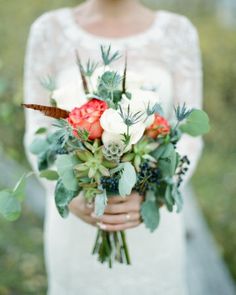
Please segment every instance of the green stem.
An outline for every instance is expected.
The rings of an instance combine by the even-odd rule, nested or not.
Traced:
[[[128,247],[126,241],[126,236],[124,231],[120,231],[121,238],[122,240],[125,253],[126,261],[129,266],[131,263],[129,254]]]
[[[98,229],[96,238],[94,246],[92,253],[93,254],[97,253],[97,252],[99,248],[99,240],[101,236],[101,231],[102,230]]]

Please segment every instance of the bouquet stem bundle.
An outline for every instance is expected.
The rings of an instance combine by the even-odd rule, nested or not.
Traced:
[[[115,261],[129,265],[131,264],[129,252],[126,240],[126,235],[124,231],[119,231],[110,233],[99,229],[97,232],[97,234],[95,242],[92,253],[94,255],[98,255],[98,260],[102,263],[107,262],[109,266],[109,268],[112,268],[113,262]]]

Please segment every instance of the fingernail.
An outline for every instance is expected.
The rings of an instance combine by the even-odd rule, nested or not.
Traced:
[[[99,228],[104,230],[105,228],[106,230],[106,225],[105,225],[102,223],[97,223],[97,225]]]

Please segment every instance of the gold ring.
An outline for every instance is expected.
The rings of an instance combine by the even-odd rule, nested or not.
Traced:
[[[131,217],[129,213],[127,213],[125,217],[127,222],[130,221]]]

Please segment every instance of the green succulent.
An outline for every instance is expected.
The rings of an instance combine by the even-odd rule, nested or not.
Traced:
[[[79,149],[76,151],[77,157],[83,162],[75,166],[75,172],[77,177],[79,178],[86,177],[90,177],[88,178],[93,179],[98,183],[99,183],[101,176],[105,176],[109,177],[110,175],[109,169],[114,168],[117,166],[117,162],[107,160],[104,156],[103,151],[103,146],[99,146],[99,142],[97,141],[96,140],[92,146],[90,143],[84,143],[87,149]]]
[[[88,202],[93,201],[96,196],[97,195],[102,193],[102,189],[101,191],[97,186],[97,183],[95,182],[91,183],[83,183],[81,184],[80,182],[80,186],[83,188],[84,196],[85,198]]]
[[[142,159],[153,161],[157,161],[149,154],[153,151],[158,147],[158,143],[154,142],[150,142],[147,138],[144,138],[138,142],[133,148],[133,151],[129,153],[126,153],[121,159],[122,162],[126,162],[129,161],[133,162],[133,163],[135,167],[138,172],[140,171],[140,165],[142,161]]]

